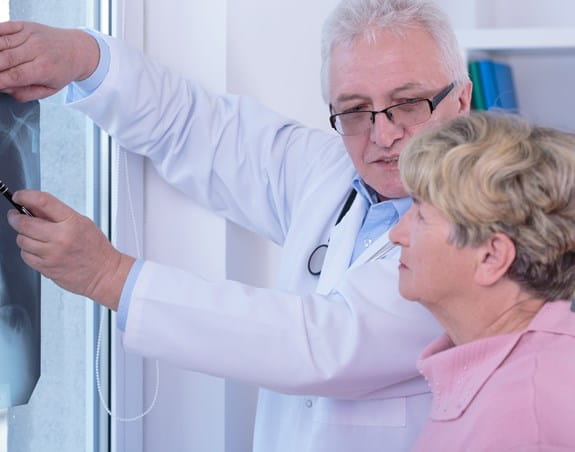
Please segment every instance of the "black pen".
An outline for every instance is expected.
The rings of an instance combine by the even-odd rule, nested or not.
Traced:
[[[3,183],[0,179],[0,192],[18,211],[23,214],[33,217],[32,213],[27,209],[23,206],[13,201],[12,194],[5,183]]]

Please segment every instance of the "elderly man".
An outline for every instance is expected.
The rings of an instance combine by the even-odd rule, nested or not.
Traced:
[[[323,39],[323,83],[332,126],[341,136],[308,129],[243,97],[210,94],[192,81],[183,79],[112,38],[80,31],[55,29],[35,24],[1,24],[0,88],[23,100],[48,95],[70,84],[71,106],[86,113],[130,151],[148,157],[168,183],[219,214],[283,246],[278,287],[263,290],[230,281],[204,281],[196,275],[148,261],[137,261],[113,249],[93,225],[47,194],[31,191],[15,193],[15,200],[29,208],[38,218],[25,218],[13,211],[10,216],[25,261],[65,288],[84,295],[119,312],[119,328],[125,331],[125,345],[134,352],[166,360],[188,369],[247,381],[261,386],[254,438],[255,452],[409,450],[430,408],[428,388],[415,369],[416,356],[441,329],[426,311],[403,300],[397,291],[397,250],[389,251],[387,231],[411,205],[399,178],[398,159],[403,148],[414,133],[469,111],[471,87],[451,26],[434,4],[421,0],[343,0],[325,23]]]

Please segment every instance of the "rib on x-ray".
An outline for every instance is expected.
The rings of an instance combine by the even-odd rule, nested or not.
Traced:
[[[0,409],[27,403],[40,376],[40,275],[25,264],[21,258],[19,249],[16,244],[16,233],[7,223],[6,212],[13,207],[6,199],[0,196]],[[18,103],[8,96],[0,93],[0,178],[13,192],[25,188],[40,188],[39,140],[39,102]]]

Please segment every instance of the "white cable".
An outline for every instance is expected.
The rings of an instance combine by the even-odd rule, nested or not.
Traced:
[[[96,350],[95,363],[95,373],[97,389],[100,401],[105,410],[112,420],[123,422],[130,422],[139,420],[151,412],[157,401],[159,391],[160,377],[159,362],[155,360],[156,377],[156,381],[153,398],[149,407],[140,414],[132,417],[121,417],[112,413],[105,400],[102,393],[99,368],[100,362],[101,339],[104,319],[104,315],[101,315],[99,325]],[[120,168],[120,155],[124,155],[122,161],[124,167],[128,209],[132,228],[136,251],[136,256],[141,259],[143,254],[141,248],[133,202],[131,186],[129,176],[129,169],[127,157],[127,153],[121,150],[118,145],[116,156],[116,167],[118,174],[117,180],[119,180]],[[120,34],[124,37],[126,18],[126,0],[121,1],[122,9]]]
[[[95,361],[95,373],[97,389],[100,401],[105,410],[112,419],[121,422],[130,422],[138,420],[144,417],[152,410],[156,403],[159,391],[160,379],[159,361],[155,360],[156,376],[156,382],[154,391],[154,395],[149,407],[139,415],[131,417],[121,417],[112,413],[105,400],[102,393],[99,370],[100,362],[101,339],[103,327],[104,317],[105,316],[101,315],[99,325]],[[136,254],[139,258],[142,256],[139,238],[137,231],[137,226],[133,203],[130,181],[129,179],[127,155],[125,151],[118,149],[117,154],[118,161],[122,153],[123,159],[125,174],[129,213],[135,240]],[[119,173],[120,164],[119,161],[116,165]]]
[[[102,405],[107,413],[113,420],[121,422],[131,422],[139,420],[151,412],[155,405],[158,397],[160,377],[159,372],[159,362],[155,361],[156,375],[156,382],[153,399],[148,408],[140,414],[132,417],[121,417],[113,414],[107,405],[104,399],[101,388],[99,368],[100,359],[101,337],[103,326],[103,322],[104,316],[102,315],[100,319],[97,343],[95,362],[96,361],[95,369],[96,383],[99,397]]]

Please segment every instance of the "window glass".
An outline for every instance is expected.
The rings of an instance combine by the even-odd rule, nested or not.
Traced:
[[[95,335],[97,331],[98,311],[91,302],[62,290],[49,280],[41,278],[41,376],[28,404],[0,411],[0,451],[17,452],[75,452],[100,450],[99,403],[95,398],[94,365]],[[83,214],[96,220],[100,218],[99,176],[96,172],[100,162],[97,134],[92,124],[82,115],[63,106],[64,91],[40,102],[40,186]],[[65,27],[97,27],[98,2],[90,0],[0,0],[1,19],[24,20]]]

